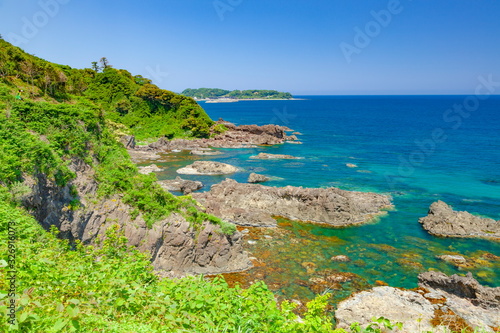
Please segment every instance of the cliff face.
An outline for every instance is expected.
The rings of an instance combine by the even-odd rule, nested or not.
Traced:
[[[61,232],[62,237],[72,239],[80,239],[86,244],[91,244],[113,224],[119,224],[123,229],[130,245],[138,247],[141,251],[150,253],[153,265],[165,276],[178,277],[191,274],[213,274],[243,270],[252,266],[242,247],[241,233],[237,232],[232,235],[222,234],[218,226],[205,221],[197,231],[181,215],[174,213],[167,218],[154,224],[152,228],[148,228],[140,215],[134,219],[130,216],[130,207],[122,202],[119,196],[108,199],[99,199],[96,194],[97,186],[92,167],[77,159],[71,164],[71,168],[78,176],[66,186],[60,187],[41,174],[25,180],[25,184],[31,188],[31,193],[24,197],[23,203],[37,220],[47,229],[52,225],[56,226]],[[79,209],[74,206],[75,197],[81,202]]]

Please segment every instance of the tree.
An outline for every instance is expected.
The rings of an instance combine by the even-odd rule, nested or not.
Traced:
[[[90,64],[92,64],[92,68],[96,73],[99,72],[100,68],[98,64],[99,63],[95,61]]]
[[[106,57],[102,57],[99,62],[100,62],[101,66],[101,67],[103,70],[108,68],[111,67],[112,67],[109,63],[108,59]]]

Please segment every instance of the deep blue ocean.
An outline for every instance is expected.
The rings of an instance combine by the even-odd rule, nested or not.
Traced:
[[[464,96],[295,96],[301,100],[279,101],[242,101],[235,103],[200,103],[213,120],[222,119],[238,124],[274,124],[283,125],[301,133],[298,137],[302,144],[289,144],[251,149],[220,149],[224,154],[207,158],[237,166],[245,170],[230,177],[245,183],[250,172],[257,172],[273,178],[265,184],[270,186],[337,187],[348,190],[371,191],[392,195],[395,208],[376,223],[343,229],[309,226],[306,232],[319,237],[302,249],[303,257],[321,267],[355,272],[372,284],[378,279],[394,286],[415,287],[417,273],[431,269],[438,269],[447,273],[464,273],[470,270],[481,283],[500,286],[500,262],[481,260],[484,251],[500,256],[500,242],[479,239],[447,239],[430,236],[418,223],[419,218],[425,216],[431,203],[441,199],[458,209],[500,220],[500,96],[491,96],[472,106]],[[272,257],[282,256],[284,269],[278,273],[284,280],[294,272],[302,272],[300,254],[288,253],[285,247],[275,252]],[[444,253],[459,254],[476,261],[473,269],[458,268],[435,257]],[[176,168],[189,164],[194,159],[207,159],[180,153],[177,158],[173,156],[168,165],[176,167],[159,175],[160,179],[174,176]],[[298,160],[255,160],[248,158],[260,152],[292,155],[305,158]],[[332,263],[329,258],[335,254],[348,254],[354,260],[349,264]],[[226,177],[185,177],[204,181],[206,190]],[[294,295],[295,284],[290,280],[286,294]],[[328,245],[327,237],[337,240]],[[270,280],[281,279],[271,275]],[[357,167],[346,166],[354,163]]]

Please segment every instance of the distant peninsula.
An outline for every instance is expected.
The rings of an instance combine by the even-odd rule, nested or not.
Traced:
[[[215,88],[207,88],[191,89],[189,88],[184,90],[181,94],[185,96],[194,98],[196,100],[204,100],[208,102],[235,102],[241,100],[280,100],[287,99],[285,100],[293,99],[293,96],[287,92],[281,92],[274,90],[233,90],[233,91]]]

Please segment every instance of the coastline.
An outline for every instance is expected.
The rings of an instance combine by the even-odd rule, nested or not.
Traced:
[[[261,99],[195,99],[196,102],[218,103],[230,103],[242,101],[288,101],[303,100],[307,100],[303,98],[279,99],[265,99],[259,98]]]

